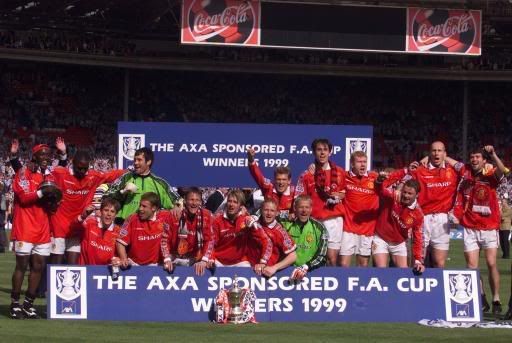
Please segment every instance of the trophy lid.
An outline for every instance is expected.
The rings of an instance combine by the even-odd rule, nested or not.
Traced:
[[[231,292],[236,291],[234,292],[239,292],[241,290],[238,284],[238,278],[236,274],[235,275],[233,279],[232,287],[230,289]]]

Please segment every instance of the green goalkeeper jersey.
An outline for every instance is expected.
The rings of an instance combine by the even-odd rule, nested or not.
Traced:
[[[130,215],[138,211],[141,196],[147,192],[154,192],[159,196],[161,203],[162,209],[171,209],[179,198],[178,194],[174,192],[170,185],[163,179],[151,173],[149,175],[143,176],[138,175],[131,171],[128,171],[113,183],[106,195],[114,198],[121,203],[121,209],[116,216],[124,220]],[[120,192],[129,182],[134,183],[137,187],[136,193],[121,194]]]
[[[293,221],[286,221],[280,222],[287,231],[296,244],[297,248],[296,250],[297,258],[294,266],[300,266],[307,265],[309,271],[310,271],[323,265],[326,260],[327,245],[328,239],[327,232],[323,224],[311,218],[306,223],[302,223],[297,220]]]

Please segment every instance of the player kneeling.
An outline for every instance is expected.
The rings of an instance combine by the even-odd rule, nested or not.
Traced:
[[[160,197],[155,192],[147,192],[142,195],[139,206],[138,212],[129,216],[125,221],[121,228],[119,238],[117,239],[116,248],[119,259],[114,258],[112,262],[113,266],[119,266],[122,268],[127,268],[131,265],[137,266],[142,265],[156,265],[161,261],[160,248],[164,227],[168,225],[158,212],[161,207]]]
[[[120,227],[114,224],[114,220],[120,208],[120,204],[117,200],[110,198],[104,198],[101,203],[98,216],[94,213],[95,209],[94,205],[88,206],[72,226],[75,230],[79,231],[80,243],[81,251],[80,249],[79,264],[84,265],[108,265],[114,256],[116,247],[115,243],[120,233]]]
[[[286,221],[281,223],[297,246],[296,252],[297,258],[294,264],[296,266],[290,278],[293,281],[300,281],[305,277],[307,273],[325,264],[328,244],[328,234],[326,229],[322,223],[312,218],[311,219],[312,205],[312,200],[310,196],[306,195],[301,195],[294,200],[294,212],[296,219],[293,221]]]
[[[249,250],[248,255],[254,267],[255,272],[259,275],[270,277],[278,271],[287,267],[293,264],[297,257],[295,251],[296,245],[287,232],[276,219],[278,213],[278,204],[273,198],[266,198],[261,205],[261,216],[257,219],[253,217],[254,221],[249,225],[253,228],[252,233],[262,230],[270,238],[272,245],[267,247],[271,253],[266,265],[258,260],[261,255],[266,256],[267,252],[264,251],[262,246],[257,241],[253,242],[249,245]]]
[[[401,193],[400,200],[395,200],[393,191],[383,188],[382,183],[385,177],[380,175],[377,181],[377,190],[382,200],[381,210],[377,221],[376,230],[372,246],[373,258],[377,267],[387,267],[389,253],[396,267],[407,268],[407,248],[406,243],[412,231],[413,242],[414,270],[418,273],[422,273],[425,269],[423,262],[422,249],[422,234],[423,214],[417,203],[417,199],[420,188],[419,183],[415,180],[408,180],[404,185]]]

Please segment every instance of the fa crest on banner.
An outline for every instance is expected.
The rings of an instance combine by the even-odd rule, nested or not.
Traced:
[[[87,278],[87,272],[86,267],[78,267],[50,266],[50,292],[51,296],[50,303],[50,318],[55,319],[61,318],[70,319],[87,319],[87,289],[86,284]]]
[[[476,271],[471,271],[466,270],[462,271],[444,270],[443,272],[445,296],[446,321],[473,322],[482,320],[480,312],[481,308],[479,301],[480,299],[478,287],[478,280]]]
[[[346,137],[345,148],[346,152],[345,155],[345,169],[348,170],[350,169],[350,157],[353,152],[358,151],[362,151],[366,154],[368,163],[367,164],[367,169],[371,171],[372,151],[372,144],[370,138],[358,138]]]
[[[118,164],[121,169],[125,168],[125,160],[133,161],[135,153],[135,151],[145,146],[145,134],[119,134],[118,149]]]

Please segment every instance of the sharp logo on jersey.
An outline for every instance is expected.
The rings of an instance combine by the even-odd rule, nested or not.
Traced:
[[[201,43],[234,45],[259,45],[260,37],[259,19],[260,17],[260,1],[222,0],[184,0],[182,8],[182,18],[181,41],[183,43],[201,44]]]
[[[139,236],[136,238],[140,241],[146,241],[153,240],[161,238],[162,234],[155,234],[153,235],[149,235]]]
[[[451,182],[447,181],[448,182],[440,182],[428,183],[426,184],[427,188],[443,187],[447,187],[451,185]]]
[[[97,242],[93,241],[90,242],[91,246],[92,246],[98,249],[103,251],[112,252],[113,250],[113,248],[111,247],[99,244]]]
[[[357,151],[361,151],[365,153],[367,157],[367,170],[371,170],[371,159],[372,153],[371,138],[358,138],[346,137],[345,147],[346,151],[345,152],[345,168],[348,170],[350,167],[350,157],[353,152]]]
[[[401,228],[406,229],[409,227],[401,220],[400,215],[393,210],[391,213],[392,217],[395,218],[395,219]]]
[[[67,194],[72,195],[87,195],[89,192],[89,190],[75,190],[67,189],[66,192]]]
[[[119,168],[125,168],[124,160],[133,161],[135,155],[135,151],[145,146],[145,134],[119,134],[118,148],[118,152]]]
[[[479,301],[480,299],[478,287],[478,280],[476,271],[472,271],[464,270],[460,271],[448,270],[444,270],[443,274],[445,294],[446,321],[480,321],[480,306]]]
[[[481,11],[437,9],[429,9],[409,8],[408,11],[407,45],[406,50],[411,52],[434,53],[447,53],[481,55]]]
[[[374,194],[376,193],[372,190],[373,189],[373,183],[372,182],[368,184],[371,185],[371,186],[372,189],[367,189],[361,187],[355,186],[351,184],[347,184],[346,187],[349,190],[367,194]]]
[[[50,318],[83,319],[87,318],[87,290],[86,286],[87,276],[87,272],[85,267],[74,267],[50,266]]]

